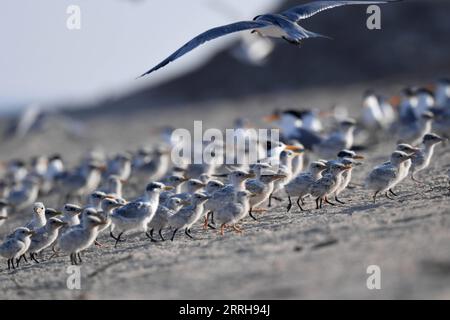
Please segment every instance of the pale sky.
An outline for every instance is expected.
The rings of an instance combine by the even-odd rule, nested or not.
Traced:
[[[223,38],[207,44],[194,51],[144,80],[133,80],[140,74],[156,64],[194,36],[209,28],[243,19],[251,19],[257,14],[272,10],[282,0],[38,0],[2,0],[0,7],[0,37],[1,41],[0,66],[0,109],[33,102],[49,105],[65,101],[82,102],[121,92],[175,75],[204,61],[207,57],[227,44],[234,37]],[[70,30],[65,26],[69,16],[66,12],[68,5],[78,5],[81,10],[81,30]]]

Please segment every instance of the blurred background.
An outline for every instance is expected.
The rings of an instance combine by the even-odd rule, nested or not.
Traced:
[[[294,47],[282,41],[255,42],[259,36],[246,33],[225,37],[206,44],[150,76],[135,80],[137,76],[155,65],[194,36],[210,28],[239,20],[251,19],[257,14],[282,10],[309,1],[293,0],[194,0],[190,1],[168,0],[58,0],[8,0],[2,2],[0,25],[2,48],[0,64],[0,100],[1,128],[4,138],[2,148],[9,155],[21,153],[15,144],[8,146],[11,136],[21,137],[35,127],[42,127],[44,118],[52,133],[44,142],[35,134],[21,146],[39,144],[44,150],[57,147],[64,149],[66,145],[56,141],[49,146],[52,137],[64,141],[62,135],[79,138],[90,134],[89,144],[116,139],[133,146],[149,138],[152,123],[180,126],[184,123],[173,115],[188,114],[190,118],[214,121],[219,116],[232,119],[239,115],[256,117],[278,107],[328,109],[338,104],[345,104],[350,108],[358,108],[364,89],[373,88],[387,95],[396,94],[403,86],[425,84],[450,74],[450,18],[450,2],[442,0],[409,0],[381,6],[381,30],[367,30],[367,6],[351,6],[327,11],[303,22],[303,27],[330,36],[335,40],[315,39],[305,41],[301,47]],[[69,5],[78,5],[81,10],[81,30],[70,30],[65,26],[69,15],[66,11]],[[119,130],[105,130],[113,124],[122,125],[125,118],[129,120],[126,130],[130,138]],[[95,119],[95,125],[86,128]]]

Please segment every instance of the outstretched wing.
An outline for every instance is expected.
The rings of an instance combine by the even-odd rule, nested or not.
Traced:
[[[269,22],[257,21],[242,21],[214,28],[207,31],[197,36],[188,42],[159,64],[143,74],[140,77],[144,76],[153,72],[163,67],[169,63],[175,60],[204,43],[222,36],[233,33],[245,30],[260,28],[269,25]]]
[[[309,3],[302,5],[296,6],[281,13],[282,15],[286,17],[290,20],[296,22],[303,19],[306,19],[312,16],[325,10],[331,9],[337,7],[348,5],[361,5],[380,4],[390,2],[394,2],[387,0],[385,1],[318,1]]]

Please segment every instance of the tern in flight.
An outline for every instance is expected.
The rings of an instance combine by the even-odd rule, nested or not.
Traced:
[[[163,67],[194,49],[204,43],[211,40],[233,33],[246,30],[252,30],[252,33],[258,33],[259,35],[271,38],[281,38],[292,44],[299,45],[303,39],[322,37],[325,38],[330,38],[325,36],[305,29],[297,23],[301,20],[306,19],[322,11],[345,5],[363,5],[380,4],[399,1],[400,0],[386,0],[382,1],[317,1],[297,6],[278,14],[265,14],[256,16],[252,21],[241,21],[211,29],[197,36],[188,42],[160,63],[140,76],[142,77],[151,73]]]

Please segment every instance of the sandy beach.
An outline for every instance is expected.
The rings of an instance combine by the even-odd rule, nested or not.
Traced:
[[[104,234],[99,240],[104,247],[93,247],[86,251],[81,269],[81,290],[69,290],[66,284],[70,262],[68,256],[57,257],[38,264],[25,264],[19,270],[9,272],[2,258],[0,269],[0,299],[306,299],[327,298],[386,299],[425,298],[450,299],[450,289],[446,283],[450,276],[450,221],[448,180],[445,174],[450,162],[450,151],[449,147],[438,146],[431,167],[419,176],[426,184],[417,184],[409,179],[396,188],[399,197],[394,201],[382,198],[374,205],[370,199],[370,193],[362,188],[365,176],[373,166],[387,160],[396,143],[393,138],[388,139],[364,152],[366,159],[364,165],[355,169],[352,187],[343,194],[342,198],[347,204],[315,210],[313,200],[307,203],[308,211],[300,212],[296,207],[287,215],[285,201],[258,216],[259,221],[245,219],[242,236],[228,231],[223,237],[211,230],[205,233],[198,224],[192,232],[199,239],[194,241],[180,234],[175,241],[152,243],[142,234],[130,237],[115,250],[113,240]],[[69,138],[56,126],[26,139],[14,139],[0,144],[0,153],[3,160],[19,157],[28,158],[39,153],[47,154],[58,152],[73,165],[89,147],[101,146],[109,154],[122,150],[132,150],[157,138],[150,129],[166,124],[191,129],[194,120],[202,120],[205,127],[228,128],[237,115],[246,116],[258,126],[262,125],[260,117],[284,102],[301,100],[306,105],[312,104],[326,109],[335,102],[346,103],[357,118],[362,91],[368,84],[358,86],[347,86],[294,92],[287,94],[271,94],[238,100],[222,100],[203,104],[169,107],[162,110],[142,110],[130,113],[111,112],[105,113],[90,110],[78,111],[72,116],[83,121],[89,130],[83,138]],[[381,290],[369,290],[366,285],[369,265],[378,265],[381,270]],[[24,223],[31,213],[26,212],[13,215],[8,223],[0,228],[0,236],[4,237],[9,230]],[[397,84],[386,82],[382,88],[386,93],[396,92]],[[56,206],[55,197],[40,199],[49,206]]]

